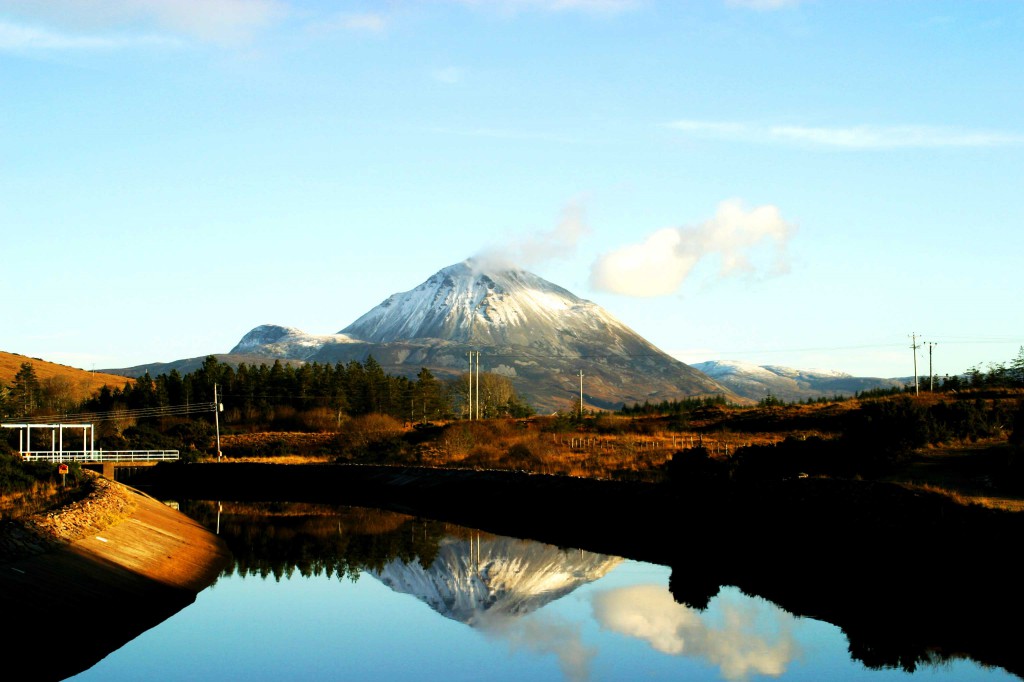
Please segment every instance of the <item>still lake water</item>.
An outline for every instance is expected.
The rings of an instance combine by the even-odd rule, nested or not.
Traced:
[[[570,680],[684,679],[689,680],[1018,680],[1006,671],[960,660],[919,667],[913,675],[896,669],[871,669],[850,657],[844,632],[829,623],[792,615],[765,600],[724,587],[702,611],[675,602],[668,588],[670,568],[507,537],[378,510],[274,503],[265,505],[198,502],[182,504],[182,510],[218,530],[235,555],[235,563],[189,606],[106,657],[73,680]]]

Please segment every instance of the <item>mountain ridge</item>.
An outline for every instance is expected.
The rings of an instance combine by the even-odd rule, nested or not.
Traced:
[[[708,375],[737,394],[752,400],[760,400],[769,396],[788,402],[818,398],[830,398],[837,395],[851,396],[861,391],[879,388],[901,387],[906,382],[900,378],[856,377],[847,373],[831,370],[799,369],[776,365],[758,365],[744,361],[714,360],[692,364],[692,366]]]

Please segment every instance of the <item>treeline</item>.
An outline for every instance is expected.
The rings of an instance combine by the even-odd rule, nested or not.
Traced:
[[[866,402],[838,418],[838,437],[827,439],[816,437],[802,438],[788,437],[780,443],[768,445],[754,445],[738,448],[727,458],[712,458],[704,448],[693,448],[675,454],[668,466],[670,477],[678,481],[754,481],[792,478],[805,475],[878,477],[891,472],[905,461],[914,450],[928,445],[959,441],[972,441],[1008,433],[1011,447],[1006,453],[1003,474],[1020,487],[1024,482],[1024,401],[990,400],[956,400],[925,404],[903,396]]]
[[[927,376],[919,378],[917,388],[911,382],[902,387],[879,388],[862,391],[856,394],[856,398],[871,398],[884,397],[919,391],[932,391],[944,393],[955,393],[966,390],[1024,388],[1024,346],[1022,346],[1014,359],[1009,362],[990,363],[984,368],[980,365],[973,366],[961,375],[934,377]]]
[[[619,411],[621,415],[635,417],[644,416],[673,416],[689,414],[702,408],[721,407],[728,406],[728,402],[724,396],[717,395],[715,396],[695,397],[680,399],[664,400],[654,404],[646,400],[643,404],[635,403],[631,406],[624,405]]]
[[[464,376],[451,380],[438,379],[426,368],[421,369],[415,379],[388,374],[372,356],[362,363],[355,361],[333,364],[309,363],[296,365],[284,363],[230,366],[209,355],[199,369],[183,375],[174,370],[156,377],[145,375],[119,389],[105,388],[81,407],[82,412],[125,411],[213,402],[216,384],[218,402],[225,404],[224,425],[242,430],[269,428],[284,430],[312,431],[337,429],[345,418],[370,414],[385,414],[404,421],[427,421],[453,419],[465,415],[468,408],[468,378]],[[482,417],[525,416],[533,411],[518,397],[507,377],[482,373],[479,379],[480,411]]]
[[[394,559],[406,563],[419,562],[421,566],[430,566],[438,554],[440,543],[447,534],[447,525],[441,522],[408,517],[390,512],[353,507],[327,511],[312,506],[305,515],[303,505],[284,504],[289,513],[281,514],[282,504],[263,505],[254,503],[220,516],[218,533],[231,551],[233,563],[224,569],[224,575],[273,577],[279,580],[297,574],[306,577],[323,575],[356,581],[364,571],[380,571]],[[184,504],[183,511],[211,527],[218,521],[216,503],[192,501]]]

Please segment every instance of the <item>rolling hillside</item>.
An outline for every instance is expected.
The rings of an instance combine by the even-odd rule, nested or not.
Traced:
[[[89,371],[8,352],[0,351],[0,384],[10,386],[23,363],[30,362],[33,366],[40,383],[44,385],[48,382],[64,382],[70,397],[76,400],[85,399],[105,385],[119,387],[132,380],[123,376]]]

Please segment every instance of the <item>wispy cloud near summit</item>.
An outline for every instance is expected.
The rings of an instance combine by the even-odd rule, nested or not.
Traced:
[[[564,206],[560,222],[548,231],[511,236],[501,243],[490,246],[476,255],[473,259],[487,267],[534,267],[540,263],[569,258],[573,256],[579,243],[590,231],[586,223],[582,204],[578,201],[573,201]]]

